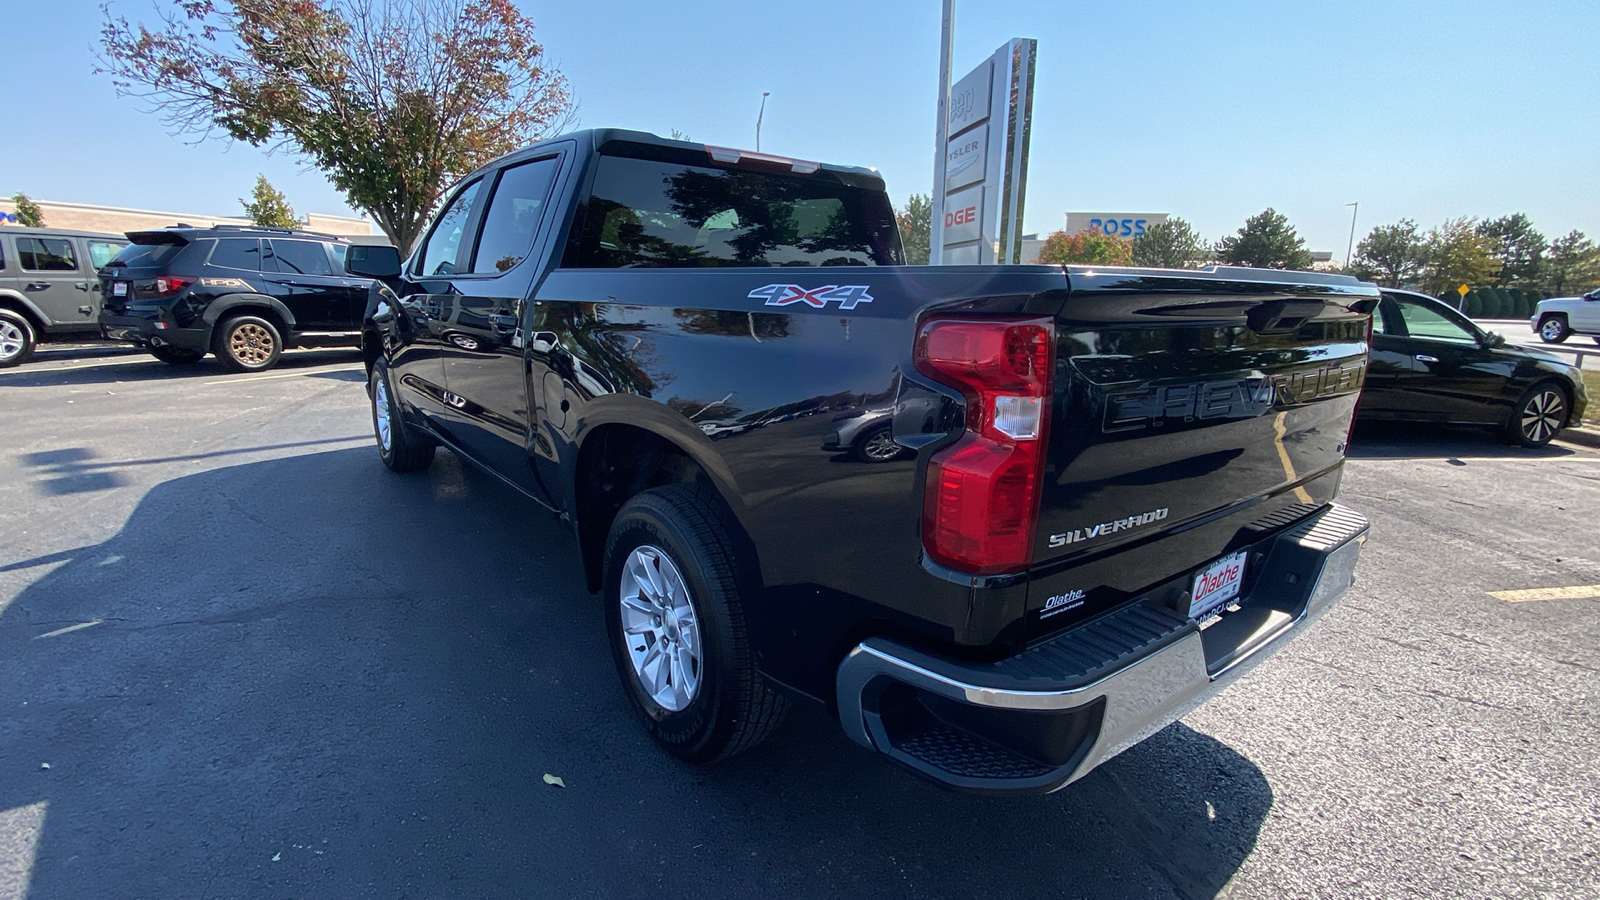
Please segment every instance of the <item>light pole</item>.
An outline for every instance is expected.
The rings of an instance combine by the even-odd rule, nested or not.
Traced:
[[[1349,241],[1347,247],[1346,268],[1350,267],[1352,263],[1353,247],[1353,241],[1356,224],[1356,218],[1359,208],[1358,202],[1344,204],[1349,207],[1353,207],[1352,218]]]
[[[944,194],[947,175],[949,112],[955,17],[954,0],[943,0],[942,7],[941,45],[937,111],[934,181],[931,203],[930,264],[939,266],[943,261]]]
[[[764,107],[767,97],[770,96],[770,92],[763,92],[762,95],[761,105],[756,126],[756,151],[760,152],[760,135],[762,122],[764,115]]]

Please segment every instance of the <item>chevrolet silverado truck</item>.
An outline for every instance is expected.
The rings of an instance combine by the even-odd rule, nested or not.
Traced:
[[[854,741],[943,786],[993,793],[1057,790],[1184,714],[1303,630],[1349,588],[1368,522],[1334,501],[1365,368],[1375,288],[1344,276],[1246,269],[1182,271],[1046,266],[906,266],[890,202],[877,172],[676,141],[632,131],[590,130],[555,138],[497,160],[455,186],[409,260],[351,262],[352,273],[377,278],[362,339],[379,457],[394,472],[422,470],[442,445],[554,513],[571,530],[589,589],[600,594],[622,689],[652,737],[675,756],[699,763],[727,757],[767,737],[794,698],[822,703]],[[868,463],[837,443],[840,417],[888,409],[898,455]]]

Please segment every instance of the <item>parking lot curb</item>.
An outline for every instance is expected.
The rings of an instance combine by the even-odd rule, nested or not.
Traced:
[[[1568,427],[1561,432],[1560,438],[1569,442],[1600,449],[1600,428],[1592,427]]]

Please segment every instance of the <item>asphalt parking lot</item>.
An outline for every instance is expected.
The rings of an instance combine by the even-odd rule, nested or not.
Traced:
[[[423,476],[391,476],[376,460],[356,352],[293,351],[268,375],[229,375],[211,360],[182,371],[142,356],[48,353],[0,380],[0,898],[166,897],[1214,897],[1594,897],[1600,868],[1600,599],[1497,598],[1490,592],[1600,585],[1600,453],[1568,444],[1522,451],[1477,431],[1358,430],[1342,496],[1374,523],[1354,589],[1316,628],[1205,707],[1055,796],[995,800],[947,793],[917,781],[848,742],[820,712],[799,710],[768,745],[719,766],[691,769],[658,752],[632,720],[605,649],[601,611],[582,585],[569,536],[553,519],[445,453]]]

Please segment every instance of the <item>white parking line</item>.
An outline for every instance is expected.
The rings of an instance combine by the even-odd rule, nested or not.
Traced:
[[[224,385],[282,378],[299,377],[318,374],[331,371],[342,371],[346,369],[354,370],[353,366],[329,368],[265,375],[248,376],[224,380],[204,382],[203,385]]]

